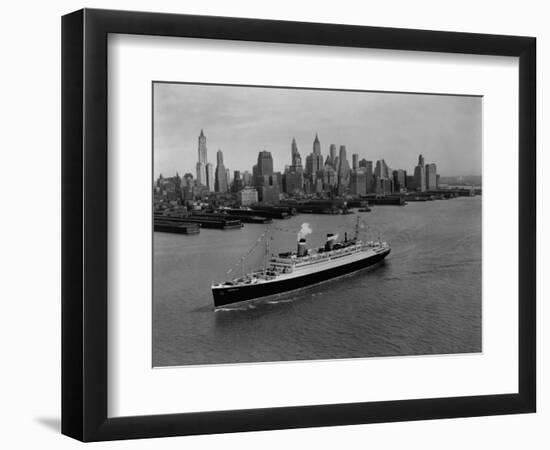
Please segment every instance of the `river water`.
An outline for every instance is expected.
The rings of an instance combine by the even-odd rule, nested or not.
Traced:
[[[294,249],[301,224],[307,221],[314,232],[308,236],[308,246],[322,246],[327,232],[352,234],[359,214],[367,239],[380,237],[391,245],[392,251],[382,265],[272,301],[257,301],[242,307],[214,312],[210,287],[212,281],[220,281],[240,275],[239,259],[251,249],[266,230],[266,225],[245,224],[244,228],[236,230],[217,230],[201,229],[200,235],[154,234],[153,366],[161,366],[301,360],[481,352],[481,197],[463,197],[448,200],[409,203],[405,206],[374,206],[371,212],[337,216],[301,214],[286,220],[275,220],[270,227],[270,250],[275,253]],[[245,271],[262,267],[265,247],[261,238],[260,242],[246,260]]]

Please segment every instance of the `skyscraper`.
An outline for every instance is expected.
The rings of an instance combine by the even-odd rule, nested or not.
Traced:
[[[313,150],[311,154],[306,157],[306,173],[313,176],[312,182],[313,181],[318,172],[322,171],[324,164],[323,158],[321,152],[321,148],[319,139],[316,133],[313,145]]]
[[[415,168],[414,173],[414,177],[416,189],[422,192],[426,191],[426,176],[423,156],[420,153],[418,160],[418,164]]]
[[[197,176],[196,180],[198,185],[207,186],[207,176],[206,172],[207,156],[206,137],[201,128],[201,132],[198,139],[198,161],[196,165]]]
[[[349,164],[347,158],[346,149],[345,145],[341,145],[339,150],[338,165],[338,171],[337,169],[338,177],[338,189],[339,193],[343,193],[349,186],[349,177],[350,169]]]
[[[367,187],[366,180],[367,178],[364,169],[355,169],[351,171],[350,180],[350,194],[359,196],[361,195],[365,195],[367,191]]]
[[[209,191],[214,192],[215,188],[214,165],[210,163],[206,163],[206,187],[207,185]]]
[[[405,190],[407,186],[406,182],[407,178],[407,172],[402,169],[398,169],[393,171],[394,190],[398,192],[401,192]]]
[[[267,151],[261,151],[258,153],[257,164],[253,166],[253,180],[254,186],[259,187],[263,186],[265,182],[265,177],[273,174],[273,159],[271,153]]]
[[[286,168],[284,173],[282,186],[284,191],[289,194],[300,193],[303,188],[303,170],[301,157],[295,140],[293,137],[291,145],[291,165]]]
[[[311,175],[314,173],[313,164],[313,154],[310,154],[306,156],[305,169],[306,174]]]
[[[223,154],[221,150],[218,150],[217,155],[217,163],[215,177],[215,191],[223,193],[226,192],[228,187],[227,182],[227,173],[224,165],[223,158]]]
[[[393,191],[393,177],[390,176],[390,169],[383,159],[376,161],[376,166],[374,175],[375,177],[375,193],[383,195],[388,194]]]
[[[326,191],[332,191],[337,184],[337,174],[334,168],[330,165],[325,165],[323,173],[323,189]]]
[[[384,179],[390,178],[390,171],[388,165],[386,164],[384,159],[383,159],[376,161],[375,175],[376,177],[381,178],[386,178]]]
[[[359,155],[355,153],[353,154],[352,155],[352,169],[357,170],[359,166]]]
[[[240,171],[236,170],[235,169],[233,178],[233,182],[231,186],[231,191],[234,192],[238,192],[243,189],[244,185],[241,175]]]
[[[183,194],[183,199],[187,201],[188,200],[192,200],[194,196],[194,184],[193,175],[190,173],[186,173],[183,178],[183,188],[182,186]]]
[[[436,190],[437,188],[437,167],[435,163],[430,163],[432,164],[427,164],[425,167],[426,185],[426,189],[429,190]]]
[[[293,171],[297,171],[302,169],[302,162],[300,153],[299,153],[295,138],[292,139],[291,148],[291,165],[290,170]]]
[[[244,186],[248,186],[252,185],[252,174],[248,171],[244,171],[242,174],[243,184]]]
[[[359,164],[360,167],[364,168],[366,179],[366,192],[368,193],[373,192],[374,184],[373,166],[373,162],[363,159]]]
[[[321,155],[321,149],[320,142],[318,136],[318,134],[316,133],[313,145],[313,153],[317,155]]]
[[[227,190],[229,190],[231,185],[231,173],[229,168],[226,168],[226,174],[227,186]]]
[[[336,161],[337,155],[336,146],[335,144],[331,144],[330,147],[330,151],[329,149],[330,155],[329,154],[330,160],[330,165],[336,170],[337,170]]]
[[[258,155],[257,167],[259,176],[272,175],[273,173],[273,159],[271,153],[267,151],[260,151]]]

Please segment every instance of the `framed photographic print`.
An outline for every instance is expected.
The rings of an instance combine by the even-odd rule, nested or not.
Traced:
[[[536,399],[535,298],[536,174],[535,38],[523,37],[86,9],[62,17],[63,190],[62,433],[84,441],[137,438],[535,412]]]

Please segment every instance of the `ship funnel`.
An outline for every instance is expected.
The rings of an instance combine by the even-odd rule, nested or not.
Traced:
[[[325,250],[327,251],[331,251],[333,248],[334,242],[336,239],[334,235],[335,234],[329,233],[327,235],[327,239],[325,245]]]
[[[301,238],[298,242],[297,249],[297,254],[299,257],[307,255],[306,239],[305,238]]]

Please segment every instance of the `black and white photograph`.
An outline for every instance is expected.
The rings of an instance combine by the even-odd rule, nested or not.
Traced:
[[[98,449],[288,450],[292,449],[539,450],[549,449],[550,389],[539,389],[549,373],[550,310],[544,302],[550,292],[550,210],[549,153],[550,129],[537,120],[550,99],[550,31],[544,2],[529,0],[509,5],[493,0],[444,3],[431,0],[379,2],[249,1],[100,0],[43,2],[6,2],[2,27],[3,184],[2,259],[2,428],[0,449],[81,450],[86,442]]]
[[[156,367],[480,353],[482,347],[482,160],[483,96],[460,95],[189,83],[177,81],[152,81],[153,227],[152,365]]]

